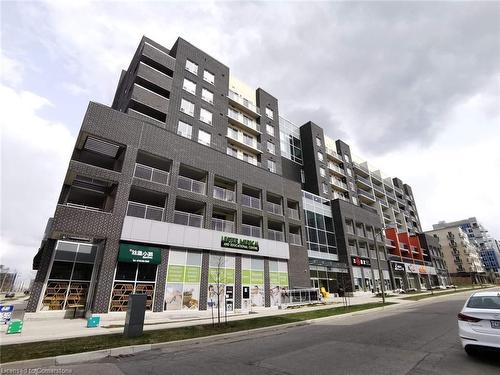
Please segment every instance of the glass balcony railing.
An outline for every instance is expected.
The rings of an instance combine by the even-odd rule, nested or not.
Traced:
[[[230,190],[226,189],[216,186],[214,186],[213,195],[214,198],[230,202],[235,202],[235,192]]]
[[[330,181],[333,185],[344,189],[347,190],[347,184],[334,178],[331,178]]]
[[[228,98],[229,98],[235,102],[239,103],[239,104],[248,109],[252,112],[260,115],[260,111],[258,107],[250,101],[247,99],[242,97],[233,91],[229,90],[228,94]]]
[[[295,245],[302,246],[302,242],[301,235],[297,233],[289,233],[289,243]]]
[[[174,223],[178,224],[183,225],[201,228],[203,225],[203,215],[185,212],[176,210],[175,212],[174,210]]]
[[[234,222],[217,218],[212,218],[212,229],[217,231],[233,233],[235,232],[234,227]]]
[[[182,176],[178,176],[177,183],[177,187],[180,189],[189,191],[200,194],[205,194],[206,183],[186,177]]]
[[[299,213],[298,209],[289,208],[288,206],[287,210],[288,214],[288,217],[293,218],[291,219],[299,220]]]
[[[284,240],[284,236],[283,232],[275,230],[269,229],[268,230],[268,239],[271,240],[283,242]]]
[[[359,175],[358,176],[357,174],[356,179],[359,181],[363,183],[368,186],[372,187],[372,183],[368,179],[363,177]]]
[[[261,200],[258,198],[243,194],[242,195],[242,200],[241,202],[242,206],[250,207],[253,208],[257,209],[261,209]]]
[[[228,108],[228,117],[247,127],[252,129],[258,132],[260,132],[260,125],[258,124],[253,120],[236,111],[231,108]]]
[[[245,235],[255,237],[261,237],[261,228],[259,227],[246,224],[242,224],[242,234]]]
[[[266,210],[271,213],[273,213],[277,215],[283,215],[282,205],[270,202],[266,202]]]
[[[134,176],[135,177],[162,184],[168,185],[169,177],[169,173],[165,171],[144,165],[143,164],[135,163]]]
[[[340,174],[343,175],[345,175],[345,173],[344,169],[341,168],[335,164],[331,162],[328,163],[328,168],[331,170],[335,171]]]
[[[158,221],[162,221],[164,209],[160,207],[129,201],[128,203],[126,216],[130,216],[135,217],[152,220]]]

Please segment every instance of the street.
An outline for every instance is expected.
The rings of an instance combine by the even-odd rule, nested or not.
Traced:
[[[498,374],[500,370],[500,358],[491,355],[474,358],[468,357],[462,349],[458,340],[456,314],[461,308],[468,294],[453,295],[409,304],[391,310],[359,313],[353,316],[322,320],[312,324],[226,339],[218,339],[198,344],[189,344],[161,350],[156,350],[119,358],[109,358],[93,363],[61,367],[72,369],[74,374],[207,374],[405,374]]]

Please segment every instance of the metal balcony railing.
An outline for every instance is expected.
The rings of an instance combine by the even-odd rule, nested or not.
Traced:
[[[261,237],[261,228],[259,227],[246,224],[242,224],[242,234],[245,235],[255,237]]]
[[[227,136],[231,139],[239,142],[252,148],[256,150],[262,151],[262,148],[260,144],[256,139],[249,137],[244,136],[244,133],[232,130],[231,128],[228,128],[227,132]]]
[[[242,97],[236,93],[231,90],[229,90],[228,94],[228,98],[229,98],[235,102],[236,102],[248,109],[252,112],[260,115],[260,111],[258,107],[250,101],[245,98]]]
[[[160,207],[156,206],[148,205],[136,202],[129,201],[128,203],[126,216],[130,216],[135,217],[152,220],[158,221],[162,221],[164,209]]]
[[[289,233],[289,243],[292,244],[301,246],[302,244],[302,242],[301,235],[297,233]]]
[[[283,215],[282,205],[274,203],[270,202],[266,202],[266,210],[277,215]]]
[[[275,230],[270,229],[269,228],[267,233],[268,235],[268,239],[271,240],[283,242],[284,240],[284,236],[283,232]]]
[[[217,199],[226,201],[231,202],[235,202],[235,192],[230,190],[226,189],[216,186],[214,186],[213,193],[213,197]]]
[[[288,215],[288,217],[293,218],[291,219],[299,220],[299,210],[288,207],[287,209]]]
[[[342,161],[342,158],[340,154],[339,154],[334,150],[328,147],[326,147],[326,151],[327,155],[329,155],[341,161]]]
[[[233,233],[235,232],[234,227],[234,222],[217,218],[212,218],[212,229],[218,231]]]
[[[258,132],[260,132],[260,126],[253,120],[236,111],[231,108],[228,108],[228,117],[247,127],[248,127]]]
[[[165,171],[138,163],[135,163],[134,176],[135,177],[162,184],[168,185],[169,177],[169,173]]]
[[[174,213],[174,223],[178,224],[183,225],[201,228],[203,225],[203,215],[202,215],[191,213],[175,210]]]
[[[206,184],[203,182],[179,175],[177,181],[177,186],[178,188],[200,194],[205,194]]]
[[[242,194],[242,198],[241,205],[257,209],[261,209],[261,202],[260,198],[253,197],[245,194]]]

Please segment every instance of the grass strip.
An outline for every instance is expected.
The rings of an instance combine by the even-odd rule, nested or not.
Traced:
[[[486,288],[464,288],[466,289],[448,290],[450,291],[440,292],[429,293],[418,295],[410,296],[402,298],[400,299],[404,300],[419,301],[419,300],[444,295],[452,294],[469,291],[475,291],[480,290]]]
[[[0,362],[2,363],[71,354],[133,345],[150,344],[180,340],[253,329],[291,323],[360,311],[385,306],[381,303],[368,303],[346,307],[340,307],[299,312],[273,316],[269,316],[233,321],[214,327],[210,324],[145,331],[141,337],[133,338],[125,338],[122,333],[116,334],[98,335],[57,340],[5,345],[0,346]],[[386,302],[386,306],[394,303]]]

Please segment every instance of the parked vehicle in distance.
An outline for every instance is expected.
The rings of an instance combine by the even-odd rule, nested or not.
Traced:
[[[8,292],[5,294],[5,298],[13,298],[15,297],[15,293],[13,292]]]
[[[474,292],[467,300],[464,306],[458,316],[458,330],[462,346],[468,355],[473,355],[479,350],[483,349],[496,350],[500,351],[500,292],[495,291]]]

